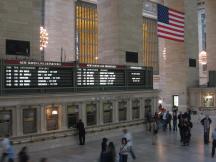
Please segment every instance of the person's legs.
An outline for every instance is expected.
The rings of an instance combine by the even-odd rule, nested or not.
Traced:
[[[2,154],[0,162],[4,162],[6,157],[7,157],[7,153],[2,153]]]
[[[79,133],[79,140],[81,146],[82,144],[82,135],[83,134]]]
[[[130,146],[130,153],[133,159],[136,159],[136,157],[132,148],[132,146]]]
[[[122,155],[122,161],[120,162],[127,162],[128,155]]]
[[[83,140],[82,141],[84,146],[85,142],[85,134],[83,134]]]
[[[216,144],[216,140],[213,140],[212,147],[212,157],[214,157]]]

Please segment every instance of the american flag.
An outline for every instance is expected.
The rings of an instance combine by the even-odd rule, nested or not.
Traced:
[[[177,41],[184,42],[184,13],[171,9],[162,5],[158,4],[157,6],[158,16],[158,22],[157,20],[158,28],[158,36],[163,38],[172,40]]]

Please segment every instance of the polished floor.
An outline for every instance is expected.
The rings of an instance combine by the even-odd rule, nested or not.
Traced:
[[[136,162],[211,162],[216,161],[216,157],[211,159],[211,142],[208,146],[203,144],[202,127],[197,123],[195,123],[192,132],[192,138],[190,146],[181,146],[179,139],[179,134],[171,131],[163,132],[161,130],[157,136],[156,144],[152,146],[152,134],[145,131],[133,134],[134,142],[134,149],[137,157]],[[54,149],[50,149],[45,151],[30,153],[31,158],[31,162],[38,162],[41,157],[47,157],[49,162],[97,162],[98,160],[100,149],[100,141],[95,141],[89,142],[84,146],[70,146],[59,148]],[[121,137],[116,137],[108,140],[115,143],[117,152],[119,149],[119,142]],[[129,162],[133,161],[130,157]],[[97,137],[101,139],[103,137]]]

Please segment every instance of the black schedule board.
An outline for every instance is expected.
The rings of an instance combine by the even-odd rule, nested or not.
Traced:
[[[40,62],[28,61],[30,62],[24,61],[6,61],[5,68],[5,87],[8,88],[29,88],[50,87],[73,87],[73,64],[64,63],[44,62]]]
[[[125,86],[125,71],[122,67],[107,65],[98,65],[82,64],[77,70],[77,85],[78,87],[97,86]]]
[[[128,78],[128,86],[144,86],[145,84],[145,70],[128,70],[127,76]]]

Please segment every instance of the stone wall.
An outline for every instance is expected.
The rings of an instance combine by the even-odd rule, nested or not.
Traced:
[[[9,0],[3,1],[4,0],[0,1],[0,58],[14,59],[16,58],[20,59],[27,58],[36,60],[40,60],[40,47],[39,43],[40,29],[42,14],[41,16],[42,6],[42,0]],[[5,50],[6,44],[6,39],[19,40],[26,41],[30,41],[30,57],[17,56],[11,55],[6,55],[6,48]]]
[[[142,44],[142,0],[130,1],[132,0],[100,0],[98,2],[99,24],[99,58],[101,63],[116,64],[126,64],[125,56],[125,52],[128,51],[134,52],[138,52],[139,56],[139,61],[142,65],[142,53],[143,49]]]
[[[63,62],[68,61],[74,61],[75,57],[75,0],[46,0],[45,3],[45,28],[46,28],[49,35],[49,42],[47,48],[45,49],[44,58],[45,61],[61,61],[61,58]]]

